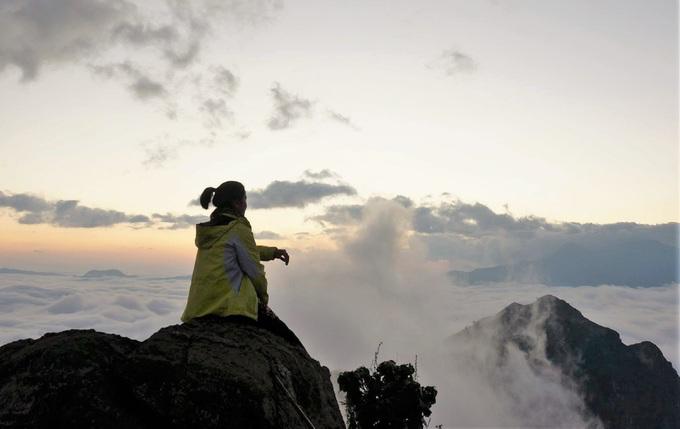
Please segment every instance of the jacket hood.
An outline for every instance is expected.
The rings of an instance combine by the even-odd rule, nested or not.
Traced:
[[[220,222],[220,223],[215,224],[215,219],[207,222],[196,225],[196,234],[195,243],[198,248],[203,249],[208,249],[214,246],[216,242],[220,239],[239,223],[244,224],[250,228],[250,225],[246,218],[242,217],[237,217],[226,214],[222,216],[232,220],[225,224]]]

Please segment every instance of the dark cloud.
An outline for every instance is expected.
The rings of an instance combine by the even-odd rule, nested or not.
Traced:
[[[8,195],[0,191],[0,207],[8,207],[20,212],[29,212],[38,213],[47,211],[51,209],[52,205],[42,198],[28,194],[22,194]]]
[[[281,6],[281,2],[265,0],[245,2],[237,0],[226,1],[202,0],[189,2],[173,0],[165,1],[166,13],[153,17],[144,15],[134,2],[125,0],[97,1],[87,0],[7,0],[2,2],[0,9],[0,73],[9,65],[17,66],[22,72],[22,81],[35,80],[44,66],[49,64],[92,60],[95,54],[113,49],[120,43],[136,50],[145,48],[156,57],[165,58],[171,68],[185,68],[197,60],[206,37],[210,35],[216,24],[224,25],[229,17],[236,21],[252,24],[269,19]],[[159,16],[163,16],[166,22],[157,22]]]
[[[396,202],[405,208],[409,208],[413,207],[414,203],[411,199],[405,196],[399,195],[395,196],[392,200]]]
[[[268,122],[268,127],[273,130],[279,130],[288,128],[296,121],[302,117],[311,115],[312,105],[311,101],[290,93],[282,89],[277,81],[271,90],[274,103],[274,112]]]
[[[152,45],[161,42],[166,43],[170,43],[180,38],[180,36],[175,28],[170,25],[165,25],[155,26],[150,23],[146,23],[138,22],[134,23],[130,22],[124,22],[116,27],[112,33],[114,38],[118,38],[133,45]]]
[[[356,224],[364,219],[364,212],[367,205],[389,201],[396,203],[400,206],[407,209],[411,208],[414,203],[410,198],[400,195],[390,200],[380,197],[375,197],[371,198],[363,204],[343,205],[334,205],[326,207],[324,214],[312,217],[311,219],[320,222],[321,224],[328,223],[334,225],[345,225]]]
[[[541,229],[553,229],[557,225],[550,224],[544,219],[531,216],[529,217],[516,218],[509,214],[497,214],[483,204],[468,204],[458,201],[451,203],[443,203],[437,207],[418,207],[414,214],[414,231],[424,233],[430,233],[445,232],[479,236],[495,234],[500,231],[533,231]]]
[[[134,4],[123,0],[113,1],[69,0],[12,0],[3,2],[0,6],[0,72],[9,65],[13,65],[21,69],[23,82],[36,79],[44,65],[48,64],[78,61],[110,46],[112,36],[117,28],[136,18]]]
[[[326,222],[333,225],[345,225],[356,222],[362,219],[364,206],[363,204],[361,205],[335,205],[327,207],[324,214],[312,217],[312,219],[318,221],[323,225]]]
[[[677,246],[678,234],[678,223],[647,225],[632,223],[598,224],[567,222],[552,222],[537,216],[516,217],[509,213],[497,213],[481,203],[470,204],[459,201],[442,202],[435,205],[416,205],[408,198],[400,196],[392,200],[410,210],[412,232],[425,246],[431,259],[446,259],[457,269],[467,270],[487,266],[499,265],[527,260],[535,260],[555,251],[565,243],[574,243],[590,248],[594,248],[618,244],[626,241],[655,240],[667,245]],[[363,204],[327,206],[325,213],[311,218],[321,223],[329,232],[336,226],[356,225],[364,219],[365,206],[378,199],[374,198]]]
[[[132,215],[113,210],[107,210],[82,206],[75,200],[61,200],[53,202],[28,194],[8,195],[0,192],[0,207],[8,207],[20,214],[18,222],[22,224],[48,224],[59,227],[77,227],[87,228],[111,226],[116,224],[127,223],[137,224],[150,222],[149,217],[142,215]]]
[[[0,73],[13,66],[19,69],[24,82],[34,81],[46,67],[64,64],[77,64],[87,67],[98,76],[119,82],[127,88],[136,100],[158,105],[159,111],[171,120],[182,119],[202,122],[208,135],[196,138],[197,142],[214,142],[214,129],[224,127],[234,116],[225,98],[233,96],[238,85],[238,79],[221,65],[201,63],[201,53],[206,42],[218,34],[218,27],[243,25],[252,26],[269,20],[281,9],[281,0],[198,0],[189,2],[182,0],[167,0],[159,2],[151,9],[146,9],[131,0],[6,0],[0,2]],[[160,148],[147,154],[145,164],[161,165],[173,156],[173,150]],[[196,79],[197,74],[201,83],[200,87],[185,84]],[[179,102],[180,98],[193,100],[193,103]]]
[[[293,207],[302,208],[309,204],[317,202],[326,197],[336,195],[355,195],[357,190],[347,185],[336,185],[314,182],[303,181],[294,182],[284,181],[275,181],[268,185],[265,189],[252,191],[248,193],[248,203],[250,208],[257,209],[284,207]]]
[[[109,226],[121,223],[142,223],[149,222],[149,218],[142,215],[129,215],[119,211],[98,209],[78,205],[78,201],[74,200],[62,200],[55,203],[53,215],[50,223],[56,226],[65,227],[78,227],[91,228],[96,227]]]
[[[475,71],[478,67],[478,65],[474,59],[467,55],[456,49],[450,49],[443,52],[437,60],[430,64],[431,67],[443,70],[446,74],[450,76],[463,73],[469,73]]]
[[[165,91],[163,84],[157,81],[155,81],[146,76],[140,76],[135,82],[130,85],[130,88],[136,96],[139,99],[143,100],[164,95]]]
[[[163,229],[171,229],[171,230],[188,228],[193,227],[197,224],[208,220],[208,217],[204,215],[174,215],[169,213],[163,214],[154,213],[152,216],[154,220],[163,223],[171,225],[165,226],[164,225]]]

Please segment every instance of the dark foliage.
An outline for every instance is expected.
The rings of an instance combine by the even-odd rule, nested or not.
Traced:
[[[415,368],[410,364],[397,365],[393,360],[380,363],[372,374],[366,367],[361,367],[355,370],[341,373],[338,378],[339,389],[347,394],[345,402],[349,429],[362,429],[372,428],[379,429],[396,428],[419,429],[423,427],[425,423],[424,417],[428,417],[432,414],[430,408],[436,401],[437,390],[432,386],[422,387],[414,378]]]

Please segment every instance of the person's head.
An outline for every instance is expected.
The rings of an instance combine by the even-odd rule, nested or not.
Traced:
[[[247,207],[246,198],[246,194],[244,186],[240,182],[232,181],[223,182],[218,188],[209,187],[204,190],[200,197],[200,204],[204,209],[208,209],[211,201],[218,208],[222,208],[229,209],[238,213],[244,215]]]

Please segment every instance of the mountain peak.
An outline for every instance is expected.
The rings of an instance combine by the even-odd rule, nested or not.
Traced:
[[[131,276],[125,274],[117,269],[109,269],[107,270],[91,270],[86,273],[80,277],[87,278],[91,278],[112,277],[135,277]]]
[[[524,359],[524,365],[539,378],[546,376],[550,383],[563,384],[568,391],[576,391],[581,397],[585,408],[602,421],[606,427],[626,428],[641,427],[676,428],[680,422],[680,377],[655,344],[646,342],[628,346],[622,343],[619,334],[615,331],[592,322],[565,301],[551,295],[546,295],[527,305],[512,303],[495,315],[483,319],[451,337],[451,345],[465,356],[463,360],[476,368],[496,374],[516,371],[519,365],[517,359]]]

